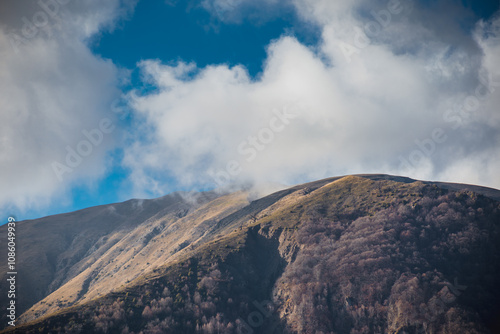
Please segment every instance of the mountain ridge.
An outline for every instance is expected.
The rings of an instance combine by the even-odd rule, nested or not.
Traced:
[[[402,206],[415,211],[429,193],[437,199],[450,194],[477,194],[474,200],[479,203],[497,201],[500,196],[500,191],[489,188],[448,183],[423,182],[408,178],[378,174],[333,177],[291,187],[250,202],[248,191],[235,194],[208,194],[200,203],[190,204],[181,201],[173,202],[169,209],[162,209],[139,224],[150,228],[137,230],[134,238],[149,236],[141,241],[141,247],[147,259],[156,259],[154,263],[137,271],[132,280],[120,287],[104,289],[101,294],[95,293],[86,298],[87,291],[77,295],[74,303],[45,307],[39,302],[35,308],[22,316],[25,321],[35,320],[34,324],[40,323],[41,319],[54,319],[50,315],[64,314],[75,308],[85,308],[99,300],[105,299],[118,291],[125,291],[127,287],[136,286],[161,275],[184,262],[195,261],[205,263],[207,257],[223,258],[228,251],[229,257],[242,256],[257,272],[248,272],[249,278],[241,277],[243,281],[255,276],[263,275],[262,290],[254,289],[251,294],[262,298],[270,298],[269,291],[276,290],[279,285],[277,279],[283,275],[279,268],[291,268],[308,244],[297,241],[311,217],[317,217],[339,225],[332,236],[341,235],[346,228],[364,217],[370,218],[393,208],[400,202]],[[76,286],[98,287],[107,281],[114,282],[108,275],[113,276],[112,269],[107,261],[119,260],[121,256],[114,256],[111,249],[119,244],[119,240],[105,250],[96,240],[95,245],[103,251],[96,263],[100,262],[104,264],[95,271],[105,278],[97,278],[91,275],[76,281]],[[282,331],[294,329],[288,325],[296,322],[294,313],[280,309],[278,326]],[[45,298],[45,303],[61,301],[63,295],[71,291],[67,281]],[[227,270],[235,277],[248,270],[232,263],[226,271],[217,269],[225,274]],[[121,276],[125,271],[121,268],[134,263],[128,256],[125,262],[118,264],[119,270],[113,273]],[[130,238],[117,234],[116,238],[130,246]],[[259,259],[267,257],[272,265],[253,260],[257,254]],[[162,257],[158,255],[159,250],[170,250],[171,254]],[[176,243],[170,238],[174,234],[182,239]],[[187,283],[193,293],[199,290]],[[110,251],[107,260],[103,260],[106,251]],[[269,254],[261,251],[259,247],[267,249]],[[73,275],[73,279],[84,272]],[[276,298],[283,295],[284,289]],[[163,226],[155,232],[157,226]],[[162,244],[158,248],[153,244]]]

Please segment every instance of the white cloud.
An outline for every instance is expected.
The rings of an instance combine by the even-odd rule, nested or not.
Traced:
[[[131,2],[124,5],[118,1],[110,1],[105,4],[97,1],[89,1],[83,3],[44,0],[41,7],[39,2],[2,1],[0,19],[0,97],[0,189],[0,207],[15,207],[17,212],[50,204],[55,199],[64,200],[65,191],[76,182],[89,182],[102,175],[106,168],[105,154],[107,150],[113,147],[113,133],[103,134],[102,142],[96,133],[92,153],[83,158],[81,163],[69,173],[64,173],[60,182],[52,166],[54,160],[66,165],[67,146],[77,151],[79,143],[87,139],[82,131],[89,131],[98,128],[103,117],[113,119],[113,113],[110,109],[111,102],[119,93],[117,88],[119,72],[112,62],[95,57],[84,42],[104,27],[111,28],[120,13],[119,8],[131,8]],[[82,152],[89,151],[89,147],[81,146]]]
[[[463,114],[464,125],[458,128],[459,134],[465,140],[461,151],[468,147],[472,148],[466,153],[456,156],[442,172],[438,174],[439,178],[446,180],[456,180],[462,182],[467,182],[500,188],[500,132],[500,111],[498,107],[500,103],[500,16],[498,14],[487,22],[482,21],[478,22],[474,36],[483,52],[481,75],[483,86],[479,85],[482,89],[478,91],[474,90],[469,95],[469,101],[474,101],[473,97],[486,95],[485,99],[480,101],[478,109]],[[488,90],[483,88],[489,86]]]
[[[172,176],[183,186],[197,186],[215,183],[210,173],[218,173],[219,177],[233,174],[231,182],[238,184],[250,181],[292,183],[323,177],[350,173],[389,172],[430,179],[452,179],[500,187],[500,182],[492,173],[498,169],[498,124],[488,120],[497,119],[498,91],[489,93],[474,113],[448,114],[463,119],[458,129],[452,127],[455,123],[443,117],[449,108],[466,101],[480,84],[478,77],[481,70],[494,75],[497,68],[498,33],[493,23],[479,23],[475,37],[464,33],[457,24],[444,29],[434,15],[422,8],[405,7],[408,2],[401,2],[401,12],[394,6],[390,22],[362,43],[355,44],[360,37],[356,29],[376,20],[370,13],[391,10],[386,3],[314,1],[296,0],[295,5],[304,18],[322,26],[323,40],[317,49],[310,49],[293,38],[284,36],[270,45],[265,69],[258,79],[249,78],[244,68],[221,65],[198,68],[181,63],[177,66],[167,66],[155,61],[142,62],[141,68],[155,83],[159,90],[134,99],[134,107],[144,119],[148,139],[139,139],[126,151],[125,165],[130,168],[138,193],[151,192],[160,194],[171,189]],[[286,107],[296,116],[280,131],[269,131],[274,109],[281,110]],[[480,157],[484,168],[472,176],[470,166],[461,171],[461,161]],[[342,42],[357,48],[350,62],[340,47]],[[461,136],[474,130],[488,129],[481,137]],[[401,161],[401,157],[414,163],[409,170]],[[256,154],[252,154],[252,138],[260,136],[253,149]],[[458,16],[463,14],[461,10],[450,11]],[[443,19],[450,22],[457,17]],[[144,137],[144,130],[137,134]],[[490,34],[482,33],[487,28]]]

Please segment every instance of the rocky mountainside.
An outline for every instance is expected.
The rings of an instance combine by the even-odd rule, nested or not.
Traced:
[[[252,201],[245,190],[231,194],[201,193],[177,193],[154,200],[131,201],[18,223],[18,302],[24,312],[15,328],[7,328],[5,332],[38,333],[493,333],[499,332],[500,291],[495,287],[500,278],[500,191],[476,186],[416,181],[408,178],[383,175],[359,175],[332,178],[292,187]],[[6,294],[2,284],[2,301]],[[7,324],[4,313],[1,322]],[[5,225],[0,230],[5,236]]]

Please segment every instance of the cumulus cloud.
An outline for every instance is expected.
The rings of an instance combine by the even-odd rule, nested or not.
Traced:
[[[108,130],[114,125],[101,123],[106,117],[113,123],[113,112],[109,109],[113,99],[118,96],[119,72],[112,62],[98,58],[90,51],[85,41],[103,28],[111,29],[119,16],[133,8],[132,2],[109,1],[105,3],[94,1],[81,2],[48,0],[27,2],[26,1],[1,1],[0,8],[0,99],[0,188],[0,207],[13,207],[19,210],[47,205],[55,198],[62,199],[65,191],[76,182],[89,181],[103,174],[106,168],[106,151],[114,146],[112,132],[103,133],[102,138],[94,129],[101,131],[102,125]],[[69,149],[85,153],[79,157],[71,157],[71,166],[66,165]],[[94,139],[91,147],[81,141],[89,141],[84,132]]]
[[[472,19],[468,12],[448,2],[440,3],[454,15],[436,17],[432,9],[420,7],[410,1],[372,2],[365,1],[337,2],[322,0],[294,0],[293,4],[303,19],[322,27],[322,39],[319,45],[309,48],[292,37],[284,36],[269,45],[265,68],[259,78],[250,78],[244,67],[220,65],[199,68],[194,64],[165,65],[158,61],[144,61],[140,65],[144,75],[157,87],[156,91],[133,97],[133,107],[143,120],[137,139],[126,151],[124,163],[131,171],[138,192],[163,193],[172,187],[172,177],[178,182],[175,186],[222,186],[264,182],[293,183],[334,175],[375,172],[393,173],[423,178],[476,183],[498,187],[499,151],[498,101],[500,77],[498,71],[498,18],[476,23],[473,31],[465,31],[460,23]],[[230,2],[232,11],[245,7],[240,2]],[[223,1],[215,0],[212,5],[222,5]]]
[[[113,111],[113,100],[121,94],[118,88],[121,73],[111,61],[98,58],[88,48],[89,41],[104,30],[114,29],[119,20],[133,11],[134,0],[88,1],[47,0],[28,2],[9,0],[0,2],[0,167],[0,207],[28,208],[64,198],[64,192],[76,184],[98,180],[109,166],[108,152],[118,145],[124,146],[123,166],[128,168],[137,196],[162,195],[172,190],[214,187],[237,187],[250,184],[291,184],[334,175],[375,172],[400,174],[426,179],[467,182],[500,187],[500,116],[498,110],[500,95],[500,20],[498,15],[486,21],[479,20],[452,1],[441,1],[426,7],[407,0],[394,1],[266,0],[205,0],[200,3],[223,23],[238,24],[248,19],[254,23],[293,11],[305,24],[319,27],[322,33],[318,45],[306,46],[289,34],[270,42],[264,68],[257,78],[250,77],[244,67],[215,64],[201,68],[193,63],[146,60],[138,64],[145,80],[157,88],[144,93],[132,91],[129,97],[135,116],[130,140],[121,142],[113,128],[119,126]]]

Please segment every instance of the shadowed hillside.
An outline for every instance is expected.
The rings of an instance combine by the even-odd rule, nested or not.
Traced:
[[[48,280],[37,283],[47,291],[28,301],[34,304],[21,318],[25,323],[14,331],[21,333],[344,333],[497,333],[500,313],[500,292],[495,288],[500,279],[500,191],[467,185],[415,181],[407,178],[382,175],[360,175],[326,179],[286,189],[249,203],[245,191],[227,195],[202,194],[189,201],[177,195],[162,199],[158,207],[149,207],[148,216],[129,215],[125,220],[100,229],[96,226],[80,227],[71,240],[88,239],[86,232],[93,237],[82,255],[72,255],[71,241],[53,250],[54,241],[40,244],[38,253],[29,255],[19,267],[33,268],[42,251],[58,251],[57,263],[68,257],[73,265],[63,271],[56,266]],[[59,221],[58,229],[69,230],[74,221]],[[54,224],[50,216],[37,221],[47,225]],[[96,211],[94,219],[102,215],[105,211]],[[131,207],[126,202],[115,206]]]

